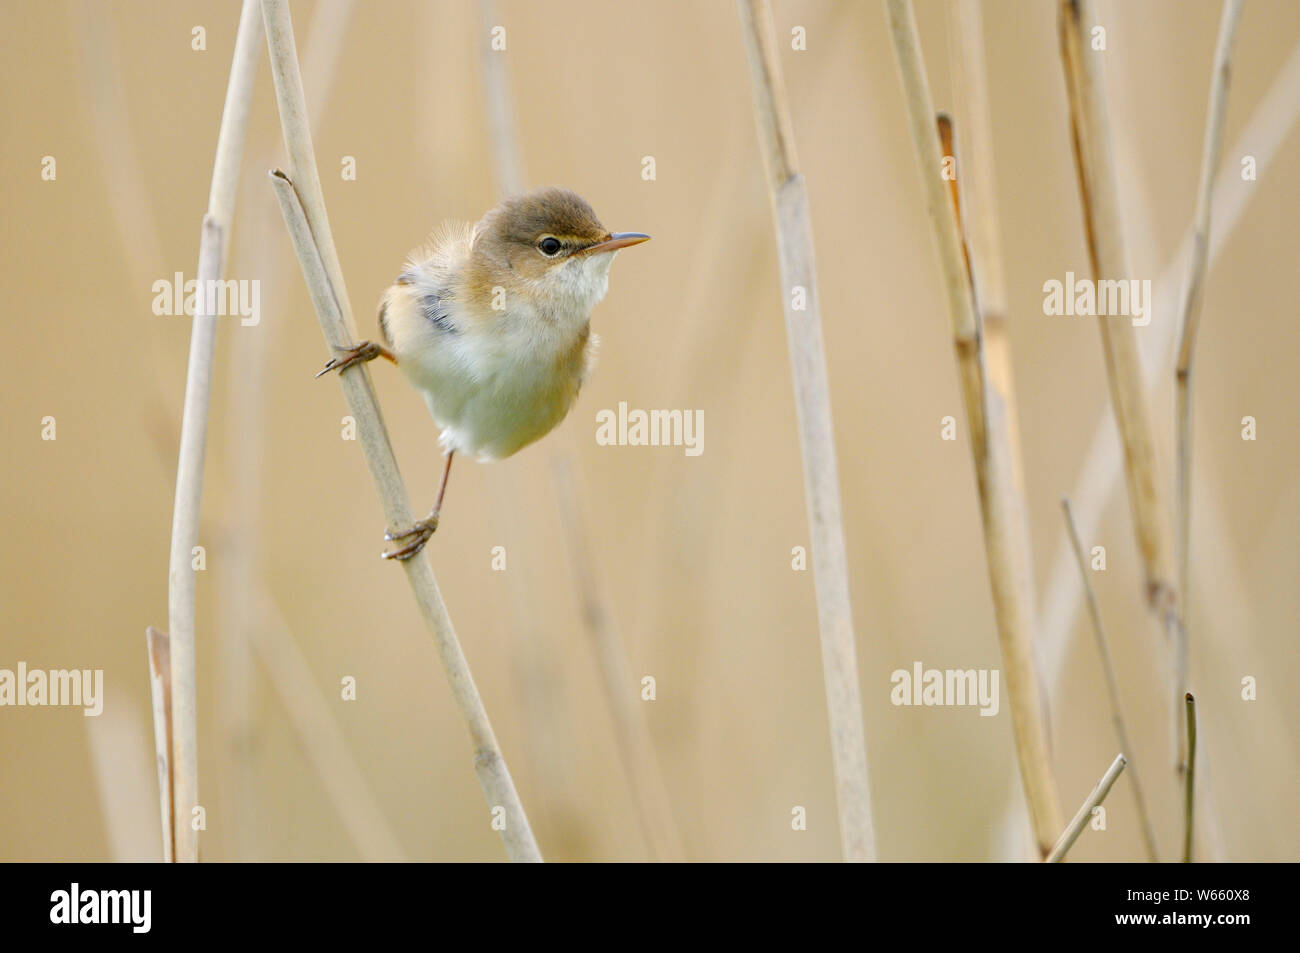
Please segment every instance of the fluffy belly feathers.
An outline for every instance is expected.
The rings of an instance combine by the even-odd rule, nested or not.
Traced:
[[[468,453],[484,460],[504,459],[547,434],[564,419],[576,398],[585,377],[594,340],[585,327],[569,342],[534,340],[527,349],[515,349],[513,358],[503,361],[499,352],[488,354],[477,353],[485,343],[471,332],[440,341],[437,349],[426,349],[412,360],[398,353],[399,360],[414,385],[421,390],[433,419],[443,430],[439,441],[444,449]]]

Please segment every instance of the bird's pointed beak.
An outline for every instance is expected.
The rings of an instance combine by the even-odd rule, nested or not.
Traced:
[[[616,251],[623,248],[642,243],[650,239],[649,235],[641,233],[629,232],[625,233],[613,233],[605,240],[597,244],[590,246],[583,250],[582,254],[597,254]]]

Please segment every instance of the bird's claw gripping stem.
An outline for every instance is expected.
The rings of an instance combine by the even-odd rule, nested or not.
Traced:
[[[428,517],[417,522],[409,529],[400,533],[386,532],[384,539],[391,542],[411,541],[399,549],[389,552],[383,552],[382,558],[404,561],[413,558],[421,551],[438,527],[438,513],[431,513]]]
[[[378,357],[382,357],[396,364],[395,356],[382,346],[372,341],[363,341],[354,347],[346,349],[341,349],[339,355],[328,362],[321,371],[314,376],[318,378],[331,371],[337,371],[341,372],[356,364],[368,362]]]

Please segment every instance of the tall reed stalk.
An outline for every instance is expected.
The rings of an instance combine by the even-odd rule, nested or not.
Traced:
[[[811,535],[815,584],[843,856],[846,861],[874,861],[875,841],[856,656],[829,389],[817,292],[811,217],[804,180],[797,167],[790,112],[780,67],[770,7],[766,0],[737,0],[750,70],[760,148],[764,159],[776,229],[782,291],[800,437],[807,511]],[[804,290],[806,308],[795,307],[796,288]]]
[[[173,803],[175,861],[198,862],[199,838],[192,812],[199,807],[195,608],[196,579],[191,560],[198,541],[203,472],[217,316],[210,313],[207,290],[223,273],[256,68],[260,58],[261,19],[257,0],[245,0],[239,24],[216,151],[207,213],[203,219],[197,275],[200,290],[195,299],[181,433],[169,563],[169,634],[170,642]]]
[[[1225,0],[1215,52],[1195,208],[1192,249],[1182,300],[1180,319],[1181,333],[1175,374],[1176,390],[1176,439],[1179,569],[1179,587],[1182,600],[1182,618],[1184,633],[1188,624],[1190,581],[1191,456],[1192,450],[1191,391],[1194,345],[1202,311],[1204,282],[1207,266],[1212,197],[1222,149],[1233,44],[1242,9],[1242,0]],[[1181,643],[1182,651],[1187,652],[1186,636]],[[1188,666],[1185,658],[1179,668],[1185,672]]]
[[[1090,28],[1099,22],[1091,0],[1060,0],[1060,36],[1072,126],[1074,150],[1083,209],[1087,247],[1095,280],[1127,281],[1130,277],[1102,62],[1103,52],[1092,49]],[[1167,500],[1157,473],[1149,410],[1143,387],[1136,332],[1130,315],[1100,315],[1099,320],[1112,406],[1123,447],[1130,502],[1139,549],[1145,568],[1147,597],[1151,606],[1163,614],[1177,607]]]
[[[967,247],[975,304],[980,316],[984,363],[990,398],[1002,406],[1018,498],[1025,500],[1025,480],[1010,342],[1006,330],[1009,311],[996,198],[991,106],[989,99],[982,17],[979,0],[951,0],[949,38],[957,121],[962,130],[962,157],[957,172],[960,185],[962,234]],[[1028,534],[1028,513],[1021,513],[1024,534]]]
[[[1143,562],[1147,601],[1165,630],[1171,646],[1174,698],[1181,698],[1186,686],[1186,634],[1181,624],[1168,498],[1159,475],[1135,329],[1128,314],[1102,314],[1098,315],[1112,408],[1123,447],[1129,500],[1139,551]],[[1092,28],[1099,22],[1091,0],[1059,0],[1060,41],[1071,120],[1072,138],[1083,211],[1087,247],[1094,281],[1126,281],[1131,278],[1125,244],[1120,195],[1102,62],[1103,50],[1093,49]],[[1181,771],[1184,742],[1181,719],[1175,706],[1172,710],[1176,768]]]
[[[271,64],[290,173],[274,172],[271,180],[331,355],[356,343],[356,329],[324,203],[309,127],[291,20],[286,0],[264,0],[263,9]],[[430,630],[457,705],[471,736],[476,771],[495,821],[511,861],[540,862],[542,858],[436,582],[427,554],[401,562],[419,607]],[[357,428],[358,436],[389,526],[399,532],[413,523],[411,509],[367,369],[363,366],[338,375]]]
[[[990,393],[981,325],[959,223],[959,206],[947,192],[942,174],[944,157],[911,3],[906,0],[886,0],[886,11],[929,217],[935,233],[976,472],[988,570],[1012,716],[1020,772],[1040,857],[1048,854],[1062,825],[1033,648],[1033,598],[1024,503],[1018,491],[1004,400]]]

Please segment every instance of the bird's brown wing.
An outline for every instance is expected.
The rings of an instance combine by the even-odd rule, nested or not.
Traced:
[[[391,341],[387,323],[388,307],[394,295],[404,294],[410,296],[424,318],[435,326],[439,331],[449,334],[459,334],[460,328],[453,322],[451,312],[444,302],[444,292],[440,289],[430,287],[430,282],[418,280],[419,276],[412,269],[402,273],[384,295],[379,307],[378,320],[381,337],[385,345],[391,347]]]

